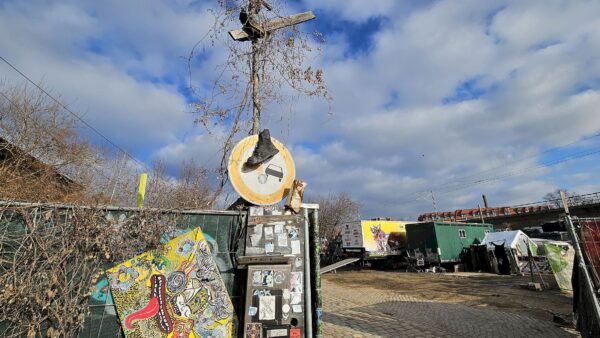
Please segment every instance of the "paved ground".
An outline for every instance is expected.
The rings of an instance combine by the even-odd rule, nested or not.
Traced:
[[[524,290],[525,294],[532,293],[530,297],[538,297],[532,302],[523,302],[523,296],[517,292],[510,295],[495,294],[496,298],[513,297],[516,304],[529,304],[515,308],[503,308],[502,302],[486,302],[480,298],[474,297],[464,290],[464,296],[451,291],[445,296],[440,290],[447,290],[447,278],[427,274],[413,274],[370,271],[368,272],[339,272],[334,275],[325,275],[322,281],[324,309],[325,337],[505,337],[572,337],[577,335],[552,323],[550,314],[543,314],[537,307],[544,307],[544,298],[548,298],[548,307],[568,311],[568,304],[562,304],[561,293],[540,293]],[[480,285],[476,281],[471,283],[467,277],[457,282],[453,278],[451,283],[469,284],[476,288]],[[424,295],[417,290],[424,285],[433,291],[428,295]],[[506,285],[495,292],[507,289]],[[368,283],[376,279],[379,283]]]

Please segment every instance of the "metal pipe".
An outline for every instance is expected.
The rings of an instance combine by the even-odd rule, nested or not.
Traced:
[[[311,280],[310,276],[311,272],[310,259],[310,242],[309,223],[309,219],[308,208],[304,207],[303,209],[304,219],[304,276],[305,306],[305,338],[312,338],[312,309]]]
[[[313,294],[314,312],[316,317],[313,321],[313,336],[316,338],[323,338],[322,305],[321,281],[320,262],[320,249],[319,224],[318,220],[319,212],[319,208],[314,208],[311,216],[312,234],[311,239],[313,246],[312,251],[314,268],[312,269],[314,274],[312,278],[313,284]]]

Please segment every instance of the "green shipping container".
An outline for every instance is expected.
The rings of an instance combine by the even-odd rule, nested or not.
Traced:
[[[451,262],[459,262],[463,250],[470,248],[470,244],[480,244],[486,233],[494,231],[493,225],[489,224],[469,223],[431,222],[426,223],[406,224],[406,232],[408,244],[408,249],[412,253],[415,249],[419,249],[425,256],[428,252],[440,254],[442,263]]]

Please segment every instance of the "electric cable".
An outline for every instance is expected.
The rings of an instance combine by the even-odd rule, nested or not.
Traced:
[[[0,56],[0,59],[30,83],[56,103],[72,115],[79,121],[115,148],[123,153],[133,161],[148,171],[148,166],[134,157],[121,147],[104,135],[98,130],[78,115],[49,93],[40,86],[33,81],[26,75],[3,57],[4,56]]]

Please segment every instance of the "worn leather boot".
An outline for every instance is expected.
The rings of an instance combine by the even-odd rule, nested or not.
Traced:
[[[263,163],[271,158],[279,152],[272,142],[270,137],[270,133],[268,129],[264,129],[258,136],[258,141],[252,155],[247,159],[246,165],[254,166]]]

